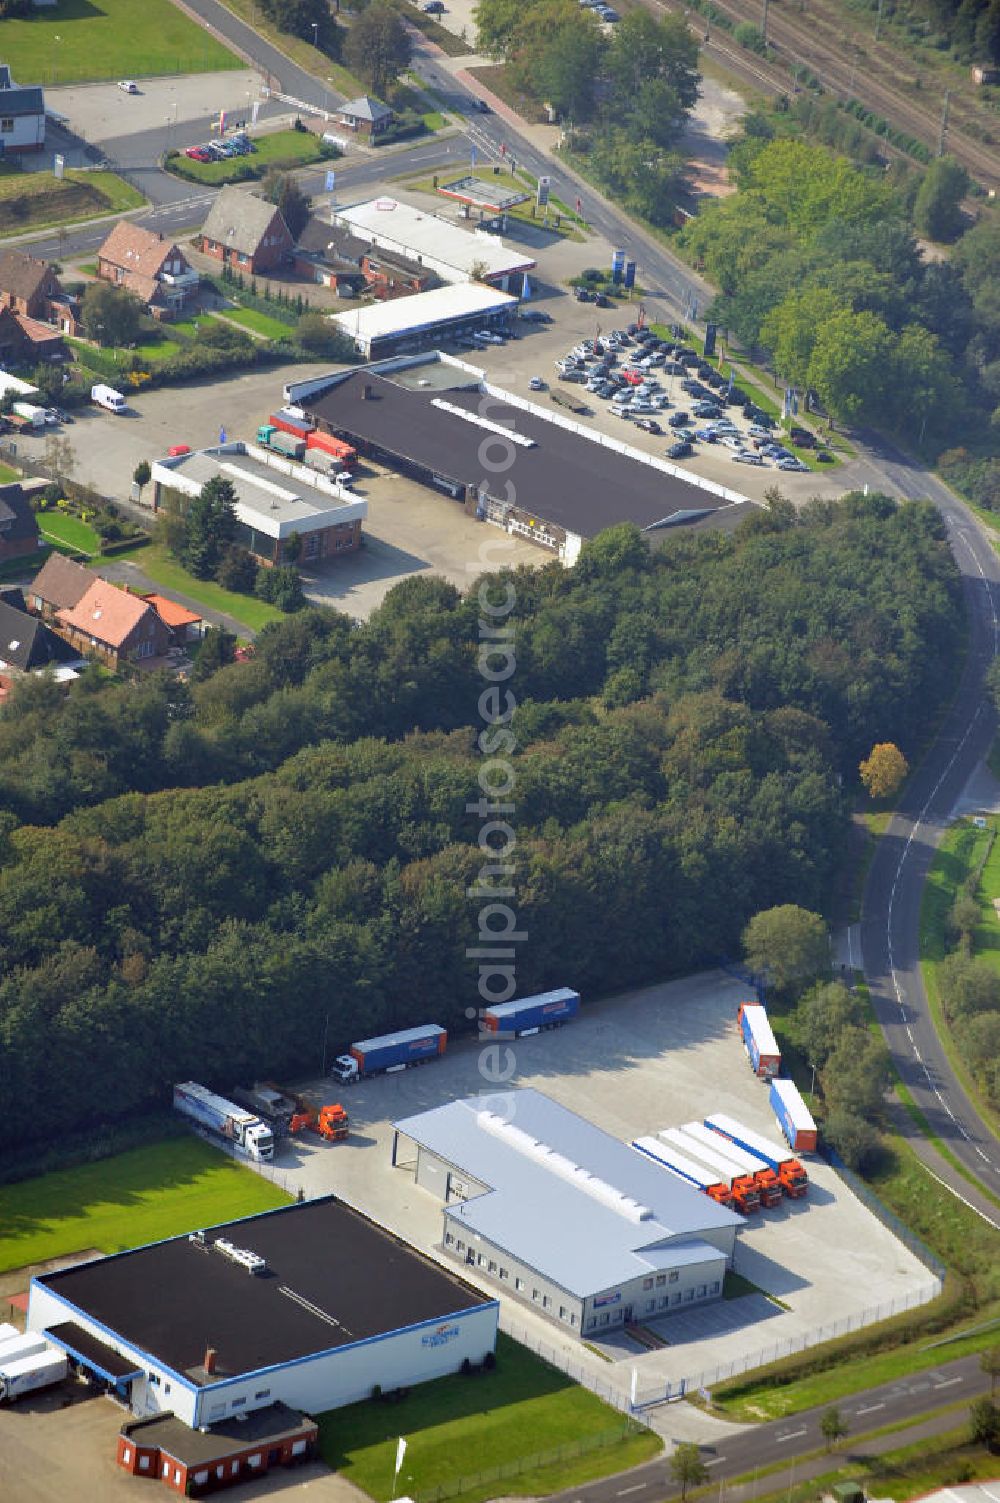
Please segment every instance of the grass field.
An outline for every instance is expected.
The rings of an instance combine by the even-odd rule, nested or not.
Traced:
[[[227,591],[211,581],[197,579],[172,559],[161,545],[154,544],[135,551],[135,564],[158,585],[188,597],[210,608],[226,614],[253,630],[259,630],[268,623],[285,619],[284,614],[275,607],[254,597]],[[127,551],[117,557],[130,557]]]
[[[167,0],[57,0],[57,4],[22,19],[9,19],[3,22],[3,56],[18,82],[48,85],[105,79],[189,73],[242,68],[244,63]]]
[[[238,156],[210,162],[198,162],[182,154],[168,163],[168,169],[183,177],[202,183],[216,185],[245,180],[247,167],[252,168],[256,176],[261,176],[270,168],[293,168],[311,164],[324,159],[319,137],[311,133],[289,129],[254,138],[255,152],[248,156]]]
[[[14,172],[0,175],[0,222],[8,234],[63,224],[71,224],[113,213],[121,213],[140,206],[146,201],[141,194],[112,172],[99,170],[66,169],[63,180],[58,180],[49,172],[28,173]],[[11,21],[4,25],[22,24]]]
[[[67,549],[93,557],[100,553],[100,539],[97,533],[86,523],[77,517],[56,511],[49,511],[38,514],[39,530],[44,538],[62,549]]]
[[[0,1188],[0,1272],[92,1247],[112,1252],[287,1204],[290,1198],[272,1184],[191,1135],[158,1143],[95,1162]]]
[[[397,1491],[413,1496],[467,1477],[472,1485],[461,1490],[462,1503],[474,1503],[500,1494],[544,1494],[632,1466],[659,1453],[661,1442],[647,1431],[634,1432],[586,1454],[508,1476],[475,1482],[473,1475],[577,1444],[582,1437],[609,1436],[622,1431],[622,1417],[568,1378],[501,1334],[498,1338],[496,1370],[469,1378],[458,1375],[414,1388],[401,1404],[364,1402],[320,1417],[320,1444],[325,1461],[380,1503],[391,1498],[397,1438],[404,1434],[409,1443]]]
[[[991,840],[991,829],[978,829],[968,820],[961,820],[947,830],[931,865],[924,890],[920,919],[920,948],[923,976],[934,1023],[946,1055],[964,1087],[988,1122],[1000,1130],[1000,1114],[988,1104],[960,1055],[944,1015],[940,994],[939,967],[951,948],[947,932],[948,914],[962,885],[983,859]],[[1000,973],[1000,919],[992,904],[1000,895],[1000,842],[994,840],[981,877],[977,897],[981,917],[972,942],[975,955]]]
[[[255,309],[241,308],[225,309],[224,321],[234,323],[269,339],[287,338],[293,331],[292,326]]]
[[[18,480],[18,473],[5,464],[0,463],[0,484],[6,484]]]

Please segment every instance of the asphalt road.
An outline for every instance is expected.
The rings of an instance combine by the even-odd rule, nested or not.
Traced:
[[[980,1367],[979,1356],[971,1356],[904,1379],[867,1390],[836,1404],[851,1438],[902,1421],[913,1421],[938,1408],[963,1400],[969,1402],[989,1391],[989,1380]],[[786,1419],[745,1428],[699,1450],[715,1484],[822,1450],[826,1446],[819,1423],[829,1405],[822,1405]],[[554,1495],[549,1503],[615,1503],[627,1495],[639,1503],[676,1494],[680,1490],[671,1479],[667,1461],[659,1459],[644,1466]],[[781,1487],[781,1476],[770,1475],[767,1488]],[[895,1443],[906,1444],[905,1431]]]

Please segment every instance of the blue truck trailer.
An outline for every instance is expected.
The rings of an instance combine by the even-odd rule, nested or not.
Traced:
[[[442,1027],[433,1023],[355,1042],[351,1045],[347,1054],[336,1058],[330,1074],[343,1083],[354,1083],[364,1076],[387,1072],[402,1070],[443,1054],[447,1045],[447,1031]]]
[[[484,1010],[481,1019],[483,1027],[488,1031],[499,1035],[521,1037],[560,1025],[579,1014],[580,995],[567,987],[528,997],[492,1006]]]
[[[781,1062],[780,1052],[764,1007],[754,1003],[743,1003],[739,1008],[737,1018],[743,1043],[752,1068],[759,1078],[770,1081],[779,1073]]]

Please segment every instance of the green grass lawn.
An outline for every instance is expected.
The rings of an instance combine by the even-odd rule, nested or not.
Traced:
[[[3,24],[3,56],[19,82],[47,85],[116,78],[195,73],[244,67],[244,62],[167,0],[59,0],[56,5],[36,12],[24,19],[7,19]],[[129,102],[123,95],[123,109]]]
[[[325,1461],[380,1503],[391,1498],[397,1438],[403,1434],[409,1443],[397,1491],[417,1498],[438,1486],[451,1490],[458,1478],[470,1478],[470,1486],[461,1490],[462,1503],[473,1503],[502,1494],[544,1494],[637,1464],[659,1453],[661,1442],[646,1430],[623,1435],[623,1417],[523,1347],[501,1334],[498,1338],[496,1370],[471,1377],[456,1375],[413,1388],[401,1404],[366,1401],[320,1417],[320,1444]],[[573,1448],[583,1437],[620,1437],[588,1453],[502,1477],[492,1469],[524,1462],[562,1447]],[[490,1473],[482,1482],[471,1481],[476,1473]]]
[[[64,178],[58,181],[51,172],[26,173],[16,172],[0,174],[0,222],[8,234],[63,224],[71,224],[113,213],[121,213],[140,206],[146,201],[140,193],[112,172],[99,170],[66,169]],[[4,24],[22,24],[12,21]]]
[[[293,326],[255,309],[243,308],[233,308],[224,310],[224,321],[234,323],[270,339],[288,338],[294,331]]]
[[[0,463],[0,484],[5,484],[13,482],[18,479],[18,472],[12,469],[7,465]]]
[[[283,613],[275,607],[255,597],[228,591],[213,582],[197,579],[170,557],[161,545],[154,544],[135,550],[134,561],[141,570],[158,585],[186,596],[210,608],[229,615],[242,624],[255,631],[272,622],[286,619]],[[133,556],[126,549],[118,558]]]
[[[150,364],[155,364],[168,358],[180,352],[183,347],[181,343],[168,337],[159,336],[150,338],[139,343],[128,353],[136,355]]]
[[[100,539],[97,533],[86,523],[74,516],[57,511],[48,511],[37,514],[39,529],[43,537],[54,544],[95,558],[100,552]]]
[[[192,1135],[171,1139],[68,1170],[62,1170],[0,1188],[0,1272],[91,1247],[112,1252],[287,1204],[290,1198],[271,1183]]]
[[[231,157],[219,161],[199,162],[183,156],[171,160],[167,167],[177,170],[177,174],[205,184],[216,185],[242,180],[247,166],[252,167],[258,177],[271,167],[293,168],[311,164],[323,159],[324,153],[318,136],[311,133],[289,129],[253,138],[257,150],[252,155]]]

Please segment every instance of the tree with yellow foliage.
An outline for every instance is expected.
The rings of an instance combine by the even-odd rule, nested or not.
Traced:
[[[907,760],[894,743],[879,743],[874,746],[868,759],[861,762],[859,768],[861,780],[873,800],[891,797],[898,791],[909,772]]]

